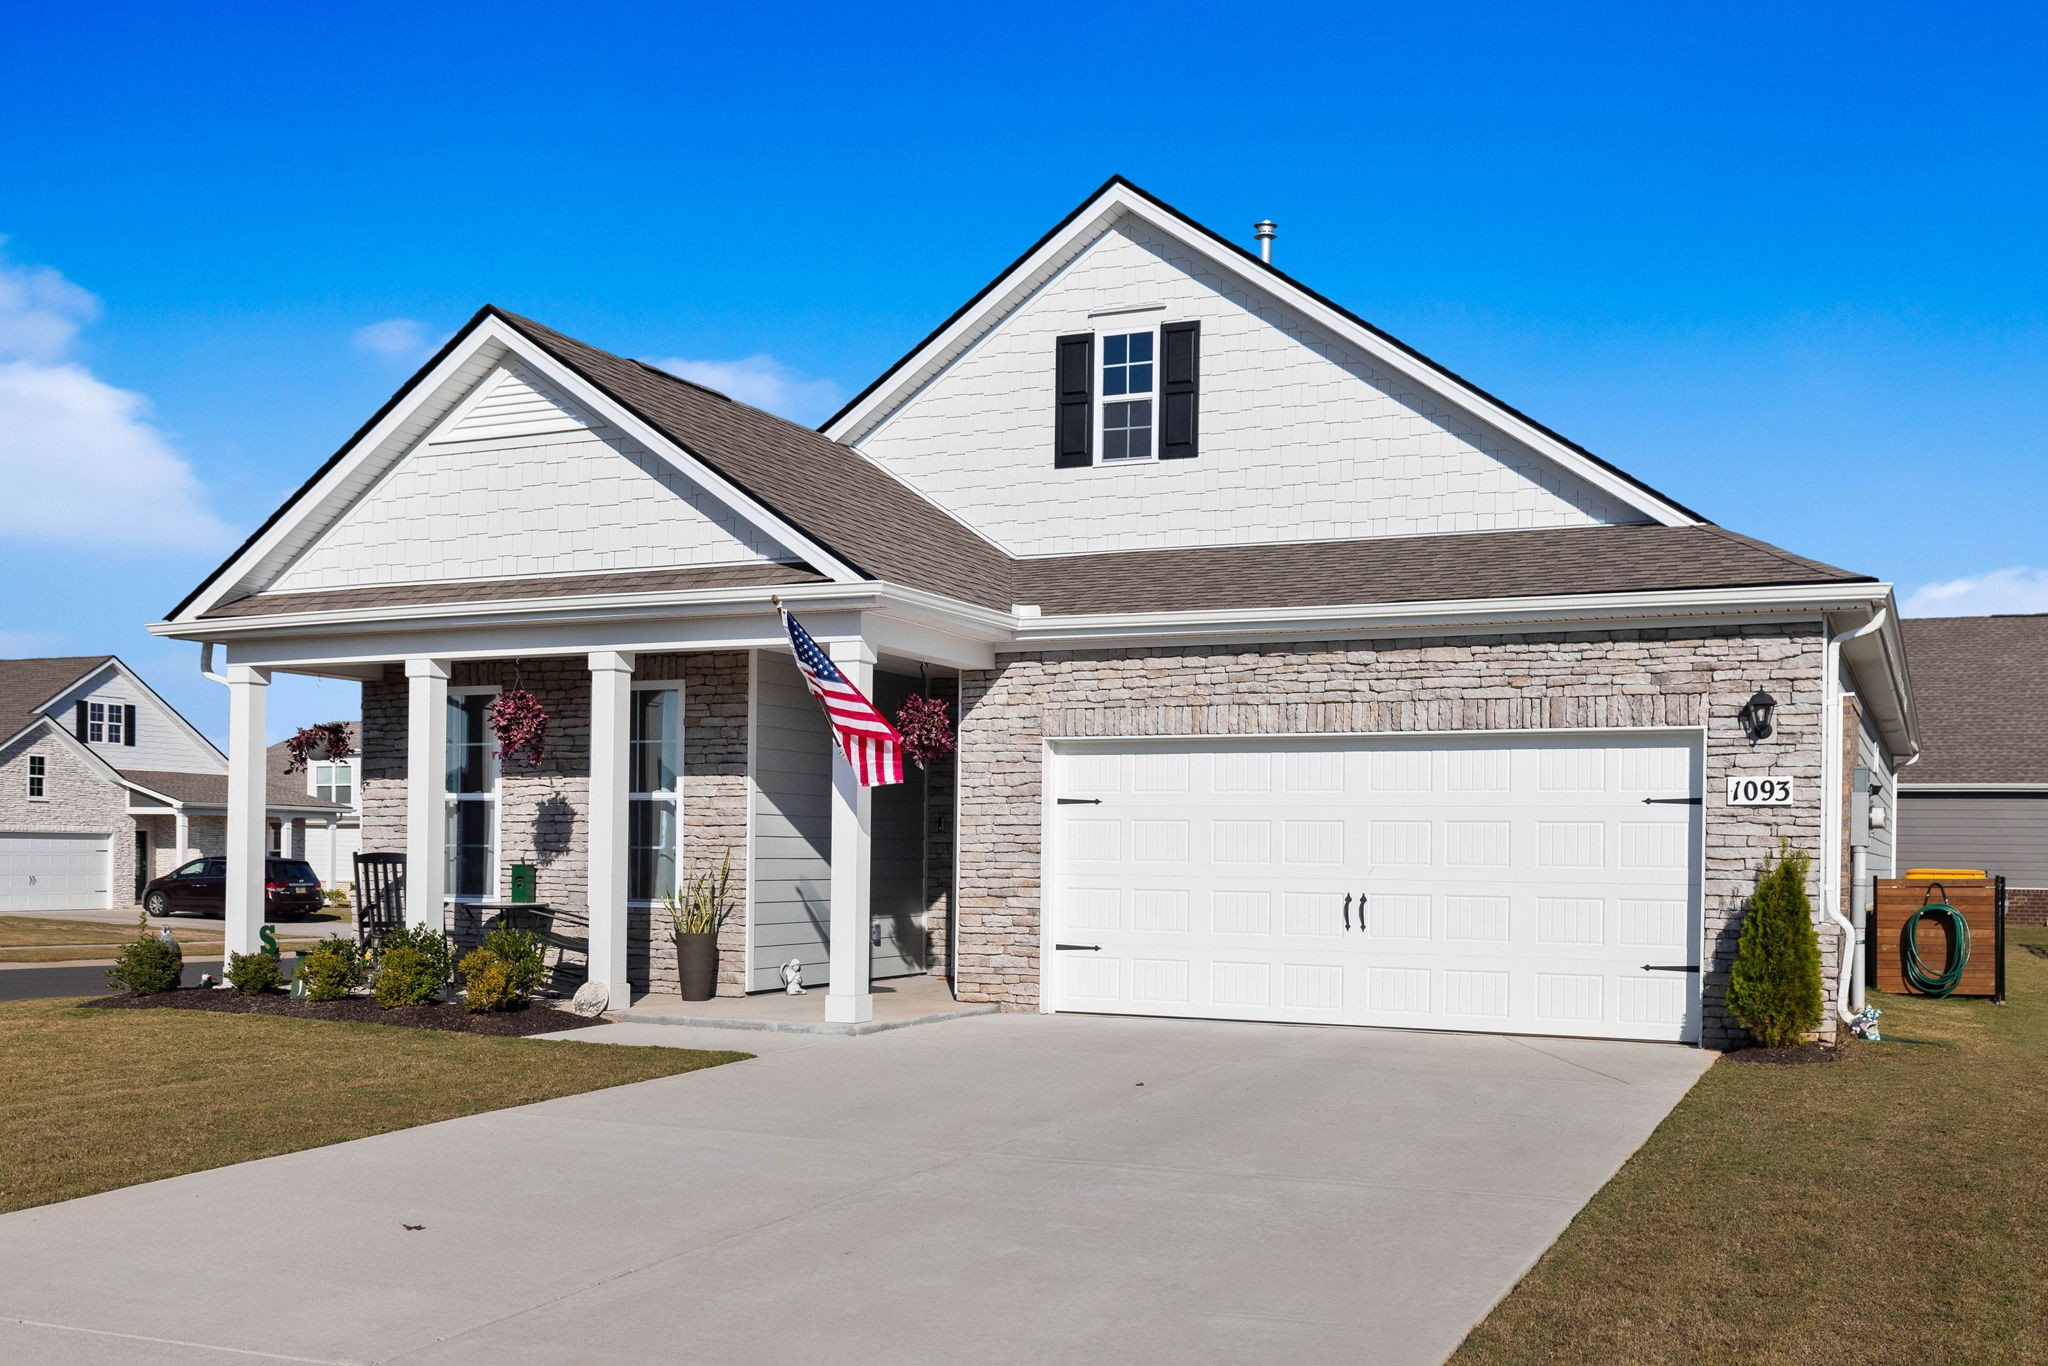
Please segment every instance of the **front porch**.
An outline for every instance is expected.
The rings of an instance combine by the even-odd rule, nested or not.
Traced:
[[[571,653],[429,654],[230,665],[228,951],[254,952],[262,907],[261,881],[232,873],[259,867],[268,835],[250,773],[262,774],[266,687],[279,671],[360,678],[363,690],[360,772],[363,852],[405,854],[403,897],[407,922],[440,926],[463,952],[492,919],[479,909],[510,900],[512,866],[533,866],[557,992],[599,983],[608,1011],[680,1013],[675,946],[660,899],[689,875],[732,859],[732,912],[721,929],[716,1008],[732,1019],[773,1019],[776,1027],[886,1023],[914,1003],[917,1016],[951,1012],[955,799],[951,756],[889,787],[858,787],[788,654],[773,613],[756,611],[739,639],[712,649],[584,649]],[[915,689],[957,702],[957,659],[922,658],[858,631],[859,616],[805,614],[839,669],[889,714]],[[531,766],[497,752],[484,713],[492,696],[513,687],[532,693],[549,716],[545,757]],[[782,966],[798,962],[808,995],[783,996]]]

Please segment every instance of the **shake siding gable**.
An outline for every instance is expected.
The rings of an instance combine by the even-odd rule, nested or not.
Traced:
[[[421,437],[265,587],[284,592],[786,561],[795,558],[662,458],[573,404],[517,367],[496,369],[438,426]]]
[[[1222,273],[1155,228],[1125,216],[856,444],[868,456],[1014,554],[1023,556],[1637,522],[1644,516],[1491,429],[1431,399],[1264,293]],[[1200,459],[1063,470],[1054,463],[1057,341],[1085,330],[1105,334],[1184,322],[1200,323]]]

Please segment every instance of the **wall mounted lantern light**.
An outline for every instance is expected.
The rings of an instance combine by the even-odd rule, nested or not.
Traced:
[[[1777,702],[1771,695],[1759,689],[1742,708],[1738,717],[1753,743],[1770,737],[1773,733],[1773,716]]]

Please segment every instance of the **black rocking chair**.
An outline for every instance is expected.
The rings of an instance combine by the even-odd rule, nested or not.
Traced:
[[[358,944],[365,949],[375,949],[387,932],[405,924],[405,877],[406,855],[399,853],[358,854],[354,856],[357,895],[356,930]]]

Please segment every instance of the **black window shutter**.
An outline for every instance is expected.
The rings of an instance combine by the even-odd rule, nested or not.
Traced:
[[[1093,334],[1058,337],[1056,344],[1056,468],[1084,467],[1092,464],[1093,402]]]
[[[82,742],[88,742],[88,704],[84,701],[80,701],[76,704],[75,717],[75,728],[76,738]]]
[[[124,705],[124,726],[123,730],[125,746],[132,747],[136,744],[136,735],[135,731],[137,708],[132,705]]]
[[[1199,321],[1163,325],[1161,329],[1161,410],[1159,457],[1163,459],[1193,458],[1198,454]]]

